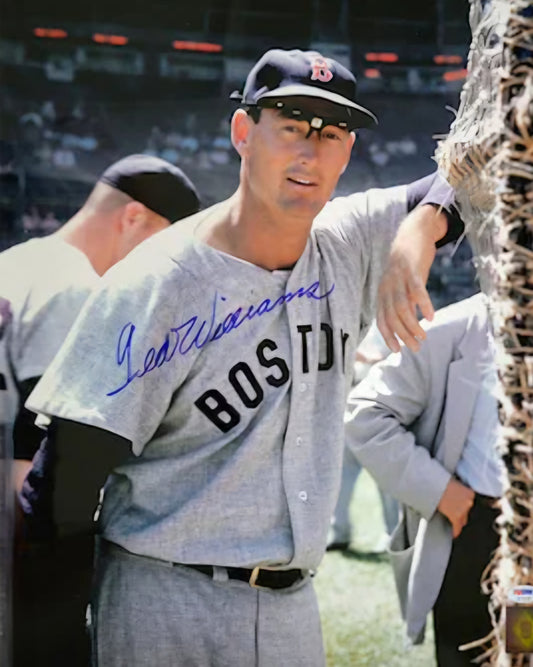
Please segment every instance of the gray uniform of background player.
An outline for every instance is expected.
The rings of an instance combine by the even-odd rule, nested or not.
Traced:
[[[11,597],[12,575],[12,535],[13,499],[11,477],[11,460],[13,456],[13,425],[20,407],[20,383],[42,375],[62,344],[74,320],[99,277],[84,253],[56,236],[39,239],[33,239],[0,253],[0,513],[0,630],[3,637],[0,661],[8,662],[10,653],[10,635],[12,610]]]
[[[267,271],[194,240],[193,228],[210,210],[149,240],[106,274],[71,331],[64,347],[30,397],[27,406],[34,411],[100,427],[131,440],[134,455],[108,478],[100,515],[100,529],[105,538],[135,554],[161,559],[157,561],[125,554],[108,554],[98,569],[94,619],[98,632],[98,658],[101,665],[322,665],[324,660],[316,601],[308,578],[283,591],[258,590],[239,580],[223,583],[182,567],[166,568],[160,561],[252,567],[260,565],[312,570],[319,564],[325,550],[328,527],[338,490],[343,448],[343,412],[357,344],[373,317],[378,284],[395,230],[407,212],[405,186],[334,199],[317,217],[303,254],[291,270]]]
[[[61,346],[74,320],[99,277],[84,253],[57,236],[40,239],[33,239],[0,253],[0,297],[10,303],[11,321],[0,343],[0,371],[6,389],[2,392],[3,406],[0,422],[6,423],[7,445],[11,451],[11,436],[13,423],[19,408],[19,392],[16,384],[42,375]]]

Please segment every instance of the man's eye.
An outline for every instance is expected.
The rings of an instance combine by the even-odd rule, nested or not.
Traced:
[[[283,128],[286,132],[291,133],[300,133],[302,130],[302,128],[295,124],[290,124],[292,125],[287,125]]]
[[[326,138],[326,139],[340,141],[341,137],[340,132],[324,129],[321,134]]]

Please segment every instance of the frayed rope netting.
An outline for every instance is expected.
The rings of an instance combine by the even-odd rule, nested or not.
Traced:
[[[533,3],[522,0],[470,0],[470,20],[472,39],[468,62],[468,74],[462,91],[458,113],[447,137],[439,142],[435,157],[440,170],[456,190],[459,207],[465,223],[482,289],[490,298],[490,311],[496,339],[499,382],[500,418],[503,428],[499,446],[507,473],[507,487],[500,505],[501,513],[497,523],[500,539],[498,550],[484,574],[481,588],[490,595],[489,610],[493,624],[493,633],[464,647],[481,647],[484,653],[476,659],[477,664],[504,667],[533,667],[533,653],[511,654],[505,652],[505,610],[508,593],[513,586],[533,584],[533,126]]]

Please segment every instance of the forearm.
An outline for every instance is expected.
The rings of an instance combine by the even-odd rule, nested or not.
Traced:
[[[20,496],[25,480],[31,469],[33,457],[39,449],[41,442],[45,436],[45,432],[35,425],[35,414],[27,410],[23,405],[40,378],[36,377],[19,382],[19,406],[13,429],[14,453],[14,459],[12,467],[12,482],[15,493],[15,500],[17,516],[17,535],[22,534],[21,524],[22,510],[20,503]]]
[[[19,406],[13,429],[14,451],[14,458],[21,461],[20,465],[16,466],[15,469],[21,472],[33,458],[40,446],[45,434],[43,430],[35,425],[35,421],[36,415],[24,407],[25,402],[40,379],[39,377],[33,377],[19,383]]]
[[[425,285],[435,256],[438,242],[446,236],[448,231],[448,221],[444,212],[437,210],[433,205],[425,204],[412,210],[401,224],[391,247],[391,254],[402,258],[416,269],[421,285]]]
[[[426,286],[431,266],[435,258],[437,241],[446,235],[448,227],[447,219],[443,213],[438,211],[431,205],[422,205],[411,212],[401,224],[391,247],[388,266],[380,282],[377,320],[378,326],[388,347],[396,353],[400,349],[396,335],[413,351],[419,351],[421,341],[425,339],[425,333],[418,320],[416,311],[417,307],[425,319],[433,320],[434,310]]]

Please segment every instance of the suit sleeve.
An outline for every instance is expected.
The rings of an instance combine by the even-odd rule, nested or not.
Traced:
[[[428,335],[419,352],[414,353],[405,347],[375,366],[364,380],[350,392],[346,422],[346,442],[362,465],[368,469],[382,489],[414,509],[427,519],[433,515],[450,478],[450,473],[434,458],[429,450],[418,444],[410,428],[428,408],[428,397],[445,396],[446,371],[435,376],[435,370],[441,368],[447,353],[451,357],[451,351],[441,344],[441,337],[430,329]],[[431,408],[440,412],[443,408],[433,403]],[[440,358],[435,359],[436,347]]]

